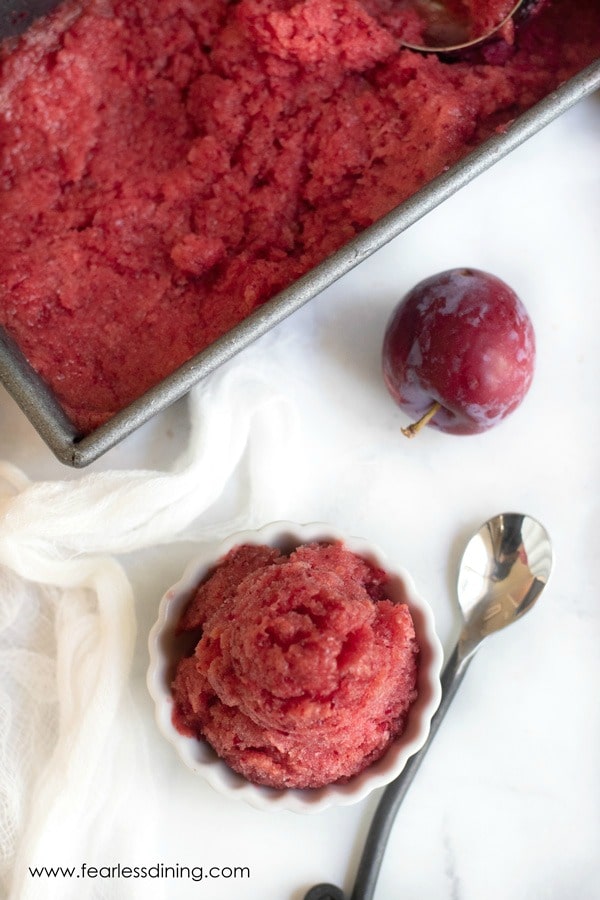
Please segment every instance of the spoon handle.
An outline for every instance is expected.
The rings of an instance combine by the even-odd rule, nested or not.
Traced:
[[[466,661],[459,659],[458,644],[450,656],[441,677],[442,694],[440,704],[431,721],[430,730],[427,740],[421,749],[411,757],[398,777],[386,787],[376,809],[367,837],[360,862],[352,895],[352,900],[372,900],[388,840],[399,808],[410,787],[429,746],[443,719],[465,674],[470,658]]]
[[[372,900],[388,840],[399,808],[424,757],[426,752],[442,721],[466,672],[471,656],[466,659],[461,658],[458,644],[450,656],[441,677],[442,694],[440,704],[435,714],[432,718],[428,737],[422,748],[410,758],[399,776],[385,788],[372,820],[359,865],[351,900]],[[344,894],[332,885],[321,884],[314,887],[306,893],[304,900],[344,900]]]

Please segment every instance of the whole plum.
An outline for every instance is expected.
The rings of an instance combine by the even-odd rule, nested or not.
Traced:
[[[395,308],[385,331],[382,354],[384,380],[394,400],[416,422],[402,431],[410,437],[426,424],[450,434],[477,434],[496,425],[519,406],[532,382],[535,360],[535,336],[531,320],[521,300],[509,286],[494,275],[472,268],[456,268],[435,275],[417,284]]]

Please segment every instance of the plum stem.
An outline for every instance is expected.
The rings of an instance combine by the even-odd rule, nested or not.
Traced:
[[[419,420],[413,423],[409,426],[401,429],[404,436],[410,438],[414,437],[424,426],[426,426],[429,422],[441,408],[441,404],[439,401],[435,401]]]

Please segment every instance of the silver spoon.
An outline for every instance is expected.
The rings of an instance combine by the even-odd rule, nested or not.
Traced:
[[[544,527],[530,516],[514,513],[502,513],[485,522],[467,544],[460,564],[457,589],[459,603],[463,617],[463,626],[457,643],[441,676],[442,698],[439,707],[432,720],[427,742],[418,753],[411,757],[402,772],[385,790],[373,817],[359,866],[351,900],[372,900],[388,839],[400,805],[478,647],[485,638],[515,621],[534,605],[548,581],[553,561],[551,541]],[[320,884],[307,891],[304,900],[344,900],[343,891],[331,884]]]
[[[486,33],[473,34],[467,13],[463,16],[457,15],[456,9],[449,6],[442,0],[410,0],[408,5],[419,13],[427,24],[424,30],[421,43],[402,41],[403,47],[424,53],[459,54],[479,47],[493,39],[512,20],[517,24],[540,10],[547,0],[517,0],[506,14]]]

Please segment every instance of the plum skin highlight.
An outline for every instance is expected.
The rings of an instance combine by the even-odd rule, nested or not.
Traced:
[[[533,325],[524,305],[512,288],[494,275],[472,268],[456,268],[432,276],[420,282],[397,305],[386,327],[382,351],[383,379],[395,402],[414,420],[420,420],[431,411],[431,418],[423,423],[450,434],[477,434],[492,428],[518,407],[529,389],[534,373],[536,346]],[[419,426],[406,429],[411,437]]]

